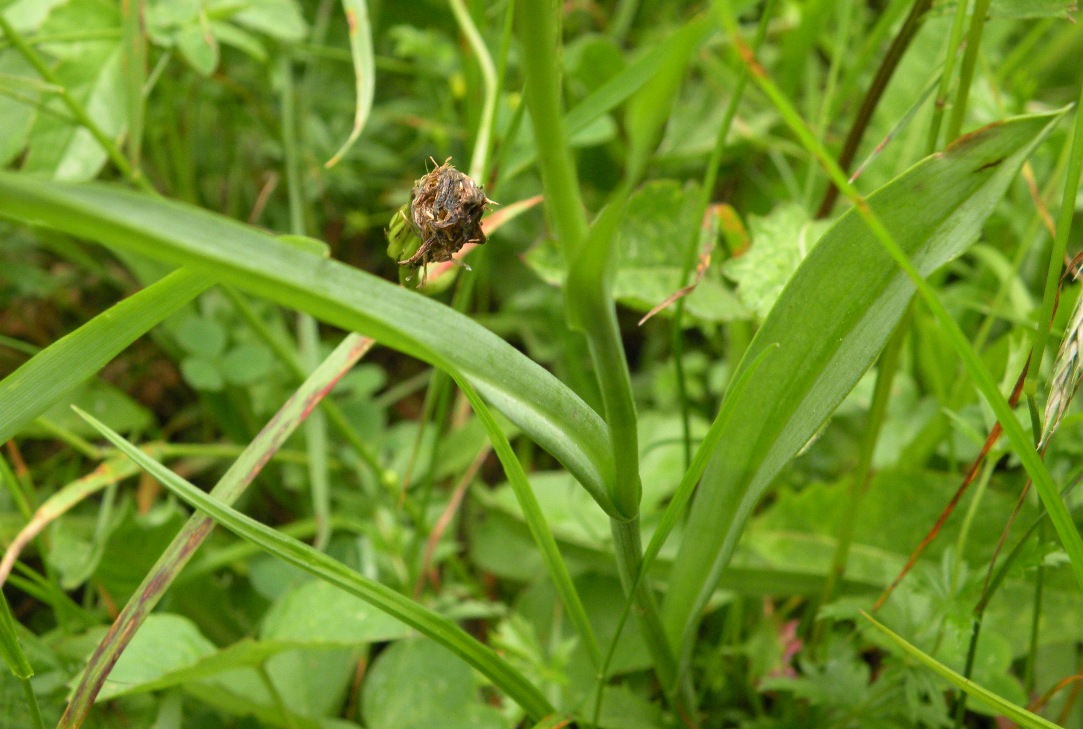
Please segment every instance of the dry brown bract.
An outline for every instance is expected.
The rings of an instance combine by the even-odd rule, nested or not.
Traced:
[[[410,211],[412,222],[422,242],[416,253],[398,264],[415,268],[434,262],[448,261],[467,243],[483,244],[487,241],[480,221],[490,201],[475,181],[452,166],[449,159],[416,182],[411,195]]]

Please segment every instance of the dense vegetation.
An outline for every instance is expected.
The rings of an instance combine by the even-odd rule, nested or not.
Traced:
[[[423,0],[0,0],[0,547],[1,727],[367,727],[833,728],[1078,726],[1083,569],[1079,508],[1083,420],[1072,403],[1083,364],[1083,315],[1072,257],[1080,247],[1083,39],[1066,0],[688,1]]]

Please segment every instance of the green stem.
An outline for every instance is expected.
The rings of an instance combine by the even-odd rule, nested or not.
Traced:
[[[491,56],[468,10],[462,0],[448,0],[454,15],[461,29],[477,58],[482,75],[484,94],[481,116],[470,167],[470,176],[479,182],[484,181],[491,143],[492,127],[495,120],[495,111],[498,87],[496,70]]]
[[[280,57],[279,70],[282,86],[280,98],[281,134],[285,164],[285,170],[290,227],[291,234],[300,236],[307,235],[303,203],[303,190],[297,122],[295,112],[297,102],[294,85],[292,61],[289,53],[283,52]]]
[[[915,0],[903,24],[884,57],[856,115],[838,158],[838,167],[845,171],[849,169],[852,163],[877,106],[904,54],[921,26],[922,19],[932,4],[932,0]],[[830,182],[816,215],[817,219],[829,216],[839,193],[838,184]]]
[[[1045,569],[1044,561],[1039,561],[1036,571],[1034,590],[1034,600],[1032,608],[1029,641],[1029,646],[1024,665],[1024,687],[1028,695],[1034,695],[1036,659],[1039,648],[1040,628],[1044,591]],[[1040,546],[1045,543],[1045,522],[1043,519],[1039,524],[1035,538],[1036,544]]]
[[[991,0],[975,0],[975,4],[966,43],[955,100],[947,129],[947,136],[948,140],[957,138],[961,131],[968,101],[969,92],[975,70],[983,31]]]
[[[36,696],[34,692],[31,680],[28,678],[19,678],[22,687],[26,705],[31,716],[32,726],[38,729],[44,729],[45,725],[42,717]]]
[[[144,6],[143,0],[125,0],[122,4],[122,19],[124,42],[125,81],[128,123],[127,146],[130,168],[137,170],[141,168],[141,154],[145,113],[143,91],[146,79],[147,42],[142,25]]]
[[[713,194],[722,157],[730,129],[748,80],[747,68],[741,66],[738,73],[738,79],[729,101],[716,136],[715,144],[705,170],[697,207],[682,267],[681,284],[686,285],[696,260],[701,223]],[[692,457],[692,444],[686,380],[683,364],[683,317],[685,309],[685,296],[676,301],[671,332],[673,357],[681,419],[685,470],[689,467]],[[752,49],[758,49],[766,35],[770,19],[773,14],[775,0],[768,0],[763,8]],[[727,12],[719,0],[715,0],[714,6],[717,13]]]
[[[633,596],[636,619],[654,660],[656,673],[665,692],[674,706],[694,707],[694,696],[687,686],[677,699],[677,668],[674,655],[670,647],[649,580],[640,574],[642,563],[642,549],[639,518],[627,522],[610,521],[617,559],[618,573],[625,593]],[[614,643],[619,638],[619,634],[614,637]]]
[[[619,42],[623,42],[632,26],[639,6],[639,0],[618,0],[612,19],[607,30],[609,35],[615,40]]]
[[[1041,311],[1038,318],[1039,326],[1032,346],[1030,374],[1031,379],[1039,377],[1046,344],[1053,324],[1053,314],[1061,272],[1075,211],[1075,203],[1083,174],[1083,102],[1083,85],[1081,83],[1076,107],[1075,125],[1071,141],[1062,199],[1053,244],[1050,251]],[[1034,392],[1032,381],[1028,386],[1027,392]]]
[[[587,235],[587,220],[581,200],[576,170],[567,142],[561,108],[561,83],[560,8],[556,0],[519,0],[519,22],[523,71],[525,78],[524,94],[532,119],[539,152],[538,159],[546,195],[546,206],[566,261],[574,260]]]
[[[307,229],[303,195],[304,183],[301,168],[298,121],[295,112],[297,104],[291,55],[284,51],[280,60],[282,87],[280,102],[287,191],[289,204],[290,232],[295,235],[307,235]],[[330,482],[327,464],[328,442],[326,417],[320,409],[312,412],[304,428],[305,446],[309,459],[308,472],[313,510],[318,529],[314,545],[317,549],[324,549],[331,538],[330,523],[331,507]],[[313,317],[304,313],[297,313],[298,352],[301,366],[307,371],[312,371],[319,365],[319,336],[318,325]]]
[[[957,2],[956,12],[949,37],[943,70],[940,81],[939,90],[934,104],[927,143],[926,151],[930,154],[938,148],[939,136],[945,105],[946,105],[957,53],[961,40],[968,2]]]
[[[617,515],[611,520],[618,573],[627,589],[633,584],[642,557],[638,517],[641,493],[637,423],[629,373],[607,277],[612,268],[616,227],[630,191],[627,184],[621,186],[588,233],[575,167],[565,133],[561,107],[560,62],[560,4],[554,0],[519,0],[519,21],[526,99],[533,123],[547,203],[568,269],[566,299],[568,323],[585,334],[603,400],[614,469],[606,477],[606,488]],[[634,596],[638,617],[659,678],[665,687],[674,686],[675,663],[647,580]]]

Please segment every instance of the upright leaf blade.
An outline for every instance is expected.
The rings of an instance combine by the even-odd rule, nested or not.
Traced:
[[[853,209],[827,232],[788,284],[744,356],[738,375],[767,347],[778,346],[778,351],[762,363],[749,385],[736,395],[735,413],[704,476],[692,508],[684,539],[672,573],[664,611],[668,633],[686,655],[698,622],[693,618],[705,604],[734,548],[749,513],[774,476],[820,426],[871,365],[911,298],[915,287],[884,250]],[[1019,117],[980,129],[959,139],[944,152],[925,159],[868,198],[868,203],[924,276],[958,255],[973,241],[1025,159],[1056,118],[1048,114]]]

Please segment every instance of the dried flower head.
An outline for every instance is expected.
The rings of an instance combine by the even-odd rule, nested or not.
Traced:
[[[1045,425],[1038,446],[1039,450],[1044,449],[1066,413],[1083,379],[1083,294],[1078,299],[1066,329],[1053,369],[1049,395],[1044,414]],[[1073,263],[1073,267],[1079,265],[1079,256]]]
[[[393,245],[388,248],[401,266],[413,268],[424,267],[429,263],[447,261],[467,243],[484,244],[486,239],[481,223],[482,216],[492,202],[485,195],[481,188],[473,179],[454,168],[449,159],[415,182],[411,197],[408,216],[400,212],[389,231],[389,239]],[[421,241],[415,250],[407,241],[405,245],[395,245],[396,240],[404,236],[404,223],[408,223],[412,233]],[[403,254],[410,256],[404,260],[400,259]]]

